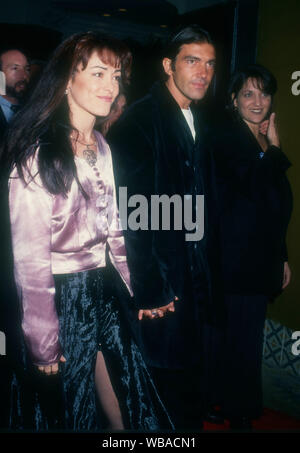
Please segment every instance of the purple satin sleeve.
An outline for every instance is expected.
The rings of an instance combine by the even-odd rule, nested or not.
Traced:
[[[52,196],[43,189],[38,175],[26,185],[18,176],[16,170],[12,171],[9,183],[9,203],[13,250],[15,279],[22,307],[22,327],[26,342],[34,365],[47,365],[57,362],[62,354],[58,339],[59,325],[54,299],[55,289],[51,266],[51,230]],[[35,174],[34,165],[31,170],[33,175]]]
[[[109,151],[108,156],[109,160],[108,171],[110,172],[109,177],[111,181],[112,192],[111,199],[111,203],[109,204],[108,221],[108,236],[107,240],[109,247],[109,253],[112,263],[121,276],[129,291],[131,296],[133,296],[133,292],[131,286],[129,269],[127,264],[127,260],[125,244],[123,233],[121,226],[117,204],[114,179],[111,156],[110,150],[107,144],[107,147]]]

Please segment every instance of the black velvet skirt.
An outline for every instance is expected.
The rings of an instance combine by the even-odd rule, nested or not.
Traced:
[[[130,296],[124,284],[111,264],[106,267],[68,275],[55,275],[56,303],[60,326],[60,342],[67,363],[61,363],[59,374],[51,376],[42,375],[30,362],[26,352],[26,348],[22,346],[23,363],[14,364],[12,373],[9,415],[9,429],[88,431],[106,430],[107,422],[98,401],[94,380],[96,356],[99,349],[103,354],[112,385],[119,402],[125,429],[136,431],[149,431],[172,430],[173,426],[157,392],[138,347],[131,321]]]

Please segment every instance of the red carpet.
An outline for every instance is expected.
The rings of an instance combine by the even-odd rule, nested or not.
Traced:
[[[300,433],[300,421],[288,415],[284,414],[280,412],[269,409],[264,409],[264,413],[260,419],[253,422],[253,427],[254,431],[261,431],[259,430],[267,431],[298,430]],[[226,420],[223,425],[219,425],[213,424],[206,422],[204,424],[204,430],[208,431],[211,430],[229,430],[229,421]]]

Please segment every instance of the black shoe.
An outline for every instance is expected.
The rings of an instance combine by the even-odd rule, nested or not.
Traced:
[[[224,417],[221,411],[212,408],[205,414],[204,419],[204,420],[210,423],[215,424],[224,424]]]
[[[251,431],[253,427],[252,428],[252,424],[251,419],[250,419],[247,417],[233,417],[235,418],[230,418],[230,429],[234,430]]]

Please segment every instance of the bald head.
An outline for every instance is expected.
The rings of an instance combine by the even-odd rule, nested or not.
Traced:
[[[24,95],[27,89],[30,75],[30,67],[27,59],[25,55],[20,51],[16,49],[8,50],[0,54],[0,67],[1,71],[5,74],[6,84],[6,95],[2,96],[13,103],[18,103],[19,101]]]

